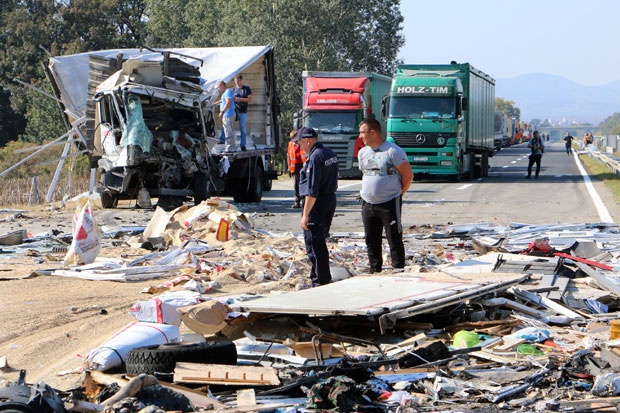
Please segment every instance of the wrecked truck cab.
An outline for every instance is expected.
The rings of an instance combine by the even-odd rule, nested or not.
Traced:
[[[211,102],[216,95],[199,92],[184,92],[151,86],[128,83],[121,86],[99,88],[95,98],[100,132],[102,153],[97,163],[101,173],[101,185],[96,189],[101,193],[102,207],[113,208],[119,199],[137,199],[139,207],[150,207],[150,197],[159,198],[161,206],[167,209],[179,206],[186,197],[193,197],[195,203],[200,203],[211,194],[223,190],[223,183],[214,183],[220,180],[217,165],[210,159],[208,139],[215,137],[215,123]],[[211,174],[214,179],[204,179]]]
[[[278,179],[273,157],[278,152],[280,131],[273,52],[271,46],[251,47],[170,49],[153,50],[131,49],[109,50],[52,58],[48,70],[69,125],[84,119],[81,131],[88,145],[91,168],[97,168],[99,179],[97,187],[91,180],[91,189],[101,194],[102,207],[114,208],[121,199],[136,200],[139,207],[150,207],[152,197],[165,209],[173,209],[192,197],[196,205],[211,196],[229,194],[238,202],[256,202],[261,200],[263,190],[270,190],[271,179]],[[253,92],[253,102],[249,107],[247,125],[248,143],[246,151],[232,151],[217,146],[221,122],[214,112],[219,95],[215,85],[218,80],[230,81],[236,73],[242,73]]]

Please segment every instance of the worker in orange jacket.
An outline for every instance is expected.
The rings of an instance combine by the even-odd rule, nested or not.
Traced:
[[[304,163],[307,158],[307,154],[303,153],[300,146],[291,140],[297,136],[297,131],[294,130],[289,133],[290,140],[288,144],[287,155],[288,153],[289,176],[294,177],[294,182],[295,200],[291,208],[302,208],[301,201],[302,201],[299,190],[300,172]]]

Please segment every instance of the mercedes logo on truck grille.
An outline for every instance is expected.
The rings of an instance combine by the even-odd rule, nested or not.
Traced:
[[[418,144],[423,144],[426,140],[426,139],[425,135],[421,134],[417,134],[415,139]]]

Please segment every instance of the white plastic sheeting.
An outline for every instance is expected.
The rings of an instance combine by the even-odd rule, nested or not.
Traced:
[[[52,57],[49,62],[49,68],[59,89],[61,98],[71,117],[79,118],[86,115],[86,103],[88,96],[89,58],[90,54],[102,57],[116,57],[120,52],[128,58],[146,61],[163,61],[163,56],[160,52],[168,51],[187,63],[199,68],[200,75],[203,80],[202,88],[206,91],[212,91],[218,80],[230,81],[235,74],[242,71],[270,50],[271,46],[228,47],[216,48],[178,48],[146,50],[142,49],[114,49],[62,56]],[[202,67],[200,61],[195,59],[202,59]]]

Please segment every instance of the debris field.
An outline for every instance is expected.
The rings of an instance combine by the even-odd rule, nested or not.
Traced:
[[[100,228],[88,200],[77,205],[72,233],[55,232],[33,236],[23,229],[0,234],[0,257],[10,273],[12,262],[35,257],[40,264],[24,277],[62,277],[112,283],[148,283],[148,287],[126,307],[126,325],[90,349],[78,369],[62,373],[76,376],[75,388],[54,388],[44,382],[29,383],[29,371],[21,371],[17,380],[2,380],[0,411],[93,412],[186,411],[251,412],[359,411],[374,412],[549,411],[617,411],[620,400],[620,288],[618,277],[620,246],[617,225],[605,223],[546,225],[512,224],[506,227],[486,223],[406,228],[405,241],[409,265],[401,272],[387,267],[378,275],[364,272],[367,265],[363,233],[332,233],[329,240],[333,283],[311,289],[308,283],[309,266],[300,233],[274,233],[256,226],[255,215],[241,212],[235,205],[213,197],[195,206],[183,206],[169,212],[157,208],[146,226]],[[16,368],[0,347],[0,373]],[[104,254],[112,245],[135,253],[128,256]]]

